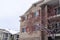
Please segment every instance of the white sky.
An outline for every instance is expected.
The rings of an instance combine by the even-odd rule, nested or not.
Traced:
[[[28,10],[26,9],[30,9],[28,8],[35,2],[40,0],[0,0],[0,28],[9,30],[10,32],[14,34],[14,33],[19,32],[20,27],[19,16],[20,16],[26,12]]]

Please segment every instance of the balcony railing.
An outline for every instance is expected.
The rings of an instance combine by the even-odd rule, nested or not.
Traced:
[[[52,22],[54,23],[50,23],[48,27],[48,30],[49,28],[52,32],[52,33],[56,34],[60,34],[60,22]]]
[[[53,9],[48,9],[48,19],[55,18],[56,17],[60,17],[60,7]]]

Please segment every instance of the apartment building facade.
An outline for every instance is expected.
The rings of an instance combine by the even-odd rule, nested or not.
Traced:
[[[38,2],[33,4],[31,7],[30,9],[29,7],[29,9],[25,14],[21,16],[20,25],[20,40],[52,40],[51,38],[49,39],[50,35],[48,34],[55,34],[55,36],[56,40],[60,40],[59,37],[60,39],[60,33],[59,35],[60,31],[60,18],[59,20],[60,16],[60,0],[42,0]],[[51,33],[47,32],[47,30],[43,28],[46,28],[52,31]]]
[[[8,31],[4,29],[0,29],[0,40],[11,40],[11,33]]]

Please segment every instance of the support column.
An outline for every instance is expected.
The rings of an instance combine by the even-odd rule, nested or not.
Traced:
[[[45,28],[47,28],[48,27],[48,20],[47,20],[48,16],[47,16],[49,14],[47,13],[47,5],[45,5]],[[47,32],[45,32],[45,40],[48,40],[48,36],[47,36],[48,35]],[[47,31],[47,30],[46,30]]]
[[[42,23],[42,8],[40,8],[40,21],[39,22],[41,27]],[[40,39],[41,40],[42,40],[42,35],[41,34],[42,34],[40,29]]]

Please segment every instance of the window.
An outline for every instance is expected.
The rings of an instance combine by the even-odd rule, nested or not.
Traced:
[[[27,19],[27,15],[23,17],[25,17],[25,21]]]
[[[19,38],[19,35],[17,35],[17,38]]]
[[[4,39],[7,40],[7,38]]]
[[[3,40],[8,40],[8,38],[3,38]]]
[[[22,28],[22,32],[26,32],[26,28]]]
[[[58,9],[58,14],[60,14],[60,6]]]
[[[3,37],[7,38],[8,37],[8,33],[4,33],[3,36]]]
[[[5,36],[8,37],[8,33],[5,33]]]
[[[60,22],[57,22],[57,28],[60,29]]]
[[[55,12],[56,14],[60,14],[60,7],[59,7],[55,9]]]
[[[39,14],[38,10],[37,12],[36,10],[34,13],[34,16],[38,16]]]
[[[23,22],[25,19],[25,17],[24,16],[21,17],[22,19]]]
[[[16,40],[18,40],[17,38]]]

